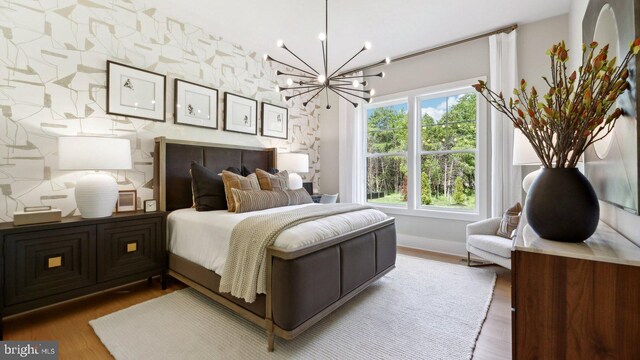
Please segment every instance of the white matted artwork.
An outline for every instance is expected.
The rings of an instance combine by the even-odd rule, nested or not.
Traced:
[[[175,96],[174,115],[176,124],[188,125],[214,129],[218,128],[217,106],[218,100],[218,90],[216,89],[193,83],[178,79],[175,79]]]
[[[252,99],[225,92],[224,97],[224,102],[225,106],[224,111],[224,130],[227,131],[257,135],[257,101]]]
[[[263,102],[262,103],[262,124],[261,135],[263,136],[284,139],[288,139],[288,109],[286,108]]]
[[[107,113],[116,115],[127,116],[157,121],[165,121],[165,88],[166,76],[126,65],[110,61],[107,61]]]

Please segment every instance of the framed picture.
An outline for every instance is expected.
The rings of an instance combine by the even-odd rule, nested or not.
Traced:
[[[107,61],[107,114],[126,116],[156,121],[165,121],[166,113],[165,95],[166,93],[166,76],[126,65],[110,61]]]
[[[257,135],[257,101],[252,99],[225,92],[224,97],[224,130],[227,131],[243,133]]]
[[[175,102],[174,109],[175,123],[213,129],[218,129],[218,106],[218,90],[213,88],[208,87],[178,79],[175,79]]]
[[[262,118],[262,124],[261,135],[263,136],[284,139],[288,139],[288,109],[286,108],[262,102],[261,106]]]
[[[137,210],[137,190],[120,190],[118,193],[118,197],[116,205],[116,212],[120,213],[121,212],[129,212]]]

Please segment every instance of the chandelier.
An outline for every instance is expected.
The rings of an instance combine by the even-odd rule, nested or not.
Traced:
[[[375,93],[375,89],[366,89],[369,84],[364,78],[371,77],[384,78],[385,72],[370,75],[358,76],[357,74],[362,68],[340,72],[343,68],[363,52],[369,50],[371,46],[370,42],[365,42],[362,48],[358,51],[342,65],[329,74],[328,63],[329,50],[328,27],[328,0],[325,0],[325,33],[319,34],[318,38],[321,42],[323,61],[323,71],[319,72],[288,48],[282,40],[277,40],[277,46],[285,50],[303,64],[305,69],[274,59],[268,54],[264,54],[264,60],[274,62],[289,68],[291,72],[276,71],[277,76],[287,77],[285,87],[276,86],[276,91],[292,94],[283,97],[286,101],[299,96],[307,95],[308,99],[302,103],[305,106],[324,91],[327,97],[327,109],[331,108],[328,98],[329,91],[334,92],[357,108],[359,99],[366,101],[370,103]],[[366,68],[391,63],[388,57],[383,60]]]

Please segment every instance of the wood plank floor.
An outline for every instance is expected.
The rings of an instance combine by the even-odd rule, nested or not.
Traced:
[[[60,345],[60,359],[112,359],[110,355],[87,322],[100,317],[185,287],[184,285],[174,280],[166,291],[161,290],[158,279],[154,279],[152,286],[142,281],[116,290],[111,290],[92,295],[87,297],[4,319],[4,330],[5,340],[58,340]],[[509,271],[496,266],[490,266],[498,275],[494,296],[474,352],[474,359],[511,359],[510,294],[511,284]],[[399,248],[398,253],[465,266],[459,257],[403,248]]]

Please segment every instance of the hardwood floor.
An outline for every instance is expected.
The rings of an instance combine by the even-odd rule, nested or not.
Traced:
[[[5,340],[59,340],[60,359],[111,359],[110,354],[97,337],[88,323],[89,321],[131,306],[169,293],[186,287],[177,281],[171,281],[167,291],[161,291],[158,279],[154,279],[152,285],[141,282],[114,290],[110,290],[72,301],[4,319],[4,330]],[[511,337],[510,298],[511,286],[510,271],[496,266],[490,266],[498,275],[493,299],[474,352],[474,359],[511,359]],[[466,266],[459,257],[404,248],[399,248],[397,253]]]

